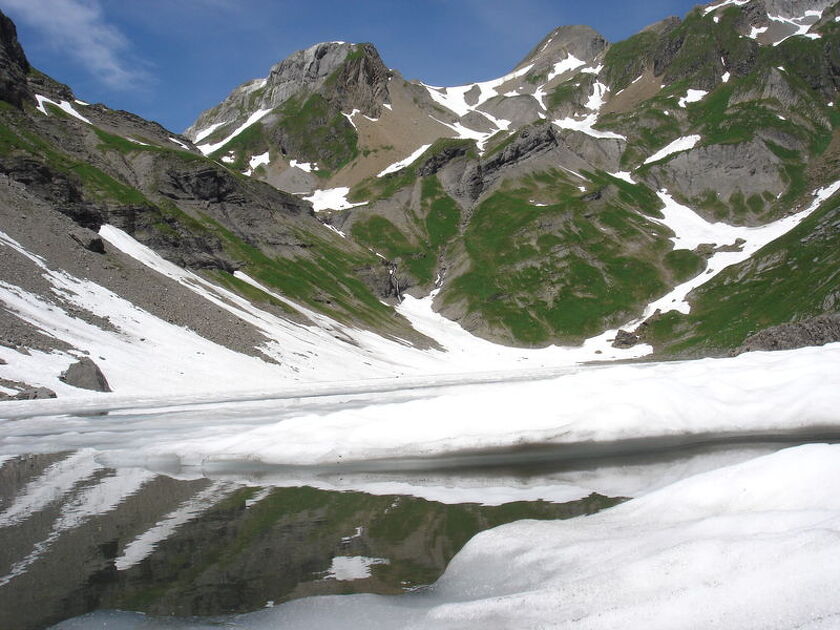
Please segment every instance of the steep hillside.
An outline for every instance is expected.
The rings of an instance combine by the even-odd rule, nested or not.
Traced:
[[[294,102],[307,98],[330,103],[349,140],[348,161],[318,170],[289,144],[268,139],[294,120],[279,101],[259,101],[267,120],[259,132],[266,170],[251,173],[274,182],[294,183],[336,227],[394,262],[401,290],[420,296],[438,288],[435,307],[477,335],[514,346],[574,343],[646,316],[647,307],[683,283],[712,275],[711,257],[765,243],[774,223],[810,204],[813,193],[840,180],[836,164],[840,31],[837,2],[723,1],[693,10],[684,19],[670,18],[612,46],[588,27],[561,27],[551,32],[508,75],[484,83],[444,88],[409,82],[385,69],[369,45],[323,44],[301,52],[275,67],[260,88]],[[240,106],[252,83],[239,87],[224,104],[204,114],[188,133],[198,140],[211,126],[240,127],[251,119],[253,108]],[[792,299],[776,318],[753,313],[735,335],[704,338],[704,352],[723,350],[766,324],[813,314]],[[370,81],[365,97],[346,110],[328,87],[331,80],[349,75]],[[212,148],[223,160],[245,164],[234,139]],[[676,351],[676,339],[655,336],[661,350]],[[812,281],[804,268],[791,281],[805,287]],[[358,70],[360,59],[375,59],[376,72]],[[331,60],[329,65],[301,64],[299,60]],[[290,67],[295,69],[294,96],[288,82]],[[684,210],[662,214],[670,201]],[[400,100],[406,92],[415,95],[410,106]],[[762,228],[764,236],[741,228]],[[384,156],[396,161],[383,169]],[[326,75],[321,83],[308,77]]]
[[[507,344],[575,343],[643,316],[647,305],[705,271],[713,254],[743,247],[727,230],[704,229],[704,222],[749,227],[768,226],[809,204],[813,191],[833,184],[838,177],[833,140],[837,124],[838,46],[837,3],[826,2],[750,2],[720,2],[693,10],[685,19],[669,18],[613,46],[586,26],[555,29],[508,74],[496,80],[448,89],[405,82],[392,71],[386,89],[366,91],[381,94],[381,110],[403,119],[399,130],[367,114],[366,124],[378,126],[389,149],[402,141],[400,130],[427,119],[446,124],[448,132],[422,125],[428,136],[402,148],[403,159],[373,174],[381,165],[357,132],[357,156],[341,170],[321,172],[323,190],[310,196],[318,210],[333,209],[327,221],[395,262],[400,285],[418,296],[440,287],[435,306],[475,334]],[[662,212],[665,197],[686,208],[706,240],[683,247],[685,225],[672,223]],[[286,61],[344,47],[343,69],[357,54],[349,44],[331,44],[304,51]],[[421,96],[410,110],[391,106],[392,96],[408,89]],[[745,338],[740,334],[705,339],[706,351],[720,350]],[[780,318],[752,315],[744,331],[753,331]],[[191,131],[224,118],[227,113],[210,110]],[[294,172],[305,157],[278,145]],[[302,92],[318,94],[322,87],[298,80]],[[815,310],[792,308],[785,316],[792,319]],[[672,350],[679,347],[666,338],[654,337]],[[792,282],[805,287],[810,279],[796,276]],[[341,111],[351,125],[357,113]],[[277,125],[285,124],[282,111],[276,109]],[[276,66],[266,83],[275,82]]]

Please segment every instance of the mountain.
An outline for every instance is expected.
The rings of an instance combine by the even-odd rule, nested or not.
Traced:
[[[260,388],[286,379],[330,379],[459,369],[479,346],[486,355],[554,362],[554,355],[508,350],[460,337],[449,319],[479,338],[519,348],[584,345],[568,357],[594,359],[722,354],[749,347],[761,330],[837,312],[840,303],[838,217],[840,202],[840,3],[823,0],[724,0],[657,23],[621,43],[610,43],[587,26],[563,26],[552,31],[506,74],[497,79],[451,88],[407,80],[386,65],[373,45],[330,41],[302,50],[273,66],[267,77],[245,82],[180,135],[132,114],[78,101],[70,88],[31,68],[7,17],[0,20],[0,225],[4,255],[0,264],[0,396],[78,394],[77,384],[122,392]]]

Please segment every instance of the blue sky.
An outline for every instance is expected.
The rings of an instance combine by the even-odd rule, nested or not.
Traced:
[[[685,0],[131,0],[0,0],[0,8],[16,22],[20,38],[31,64],[72,87],[79,98],[134,112],[180,132],[202,111],[223,99],[233,87],[249,79],[265,76],[270,66],[295,51],[317,42],[335,40],[375,43],[386,64],[408,77],[437,85],[455,85],[494,78],[508,71],[550,30],[564,24],[589,24],[611,41],[621,40],[653,22],[670,15],[684,16],[697,2]]]

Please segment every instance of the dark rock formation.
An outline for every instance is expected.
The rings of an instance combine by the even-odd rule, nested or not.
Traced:
[[[353,52],[349,54],[325,86],[325,97],[330,101],[334,102],[344,111],[358,109],[364,114],[376,118],[381,114],[382,104],[389,100],[388,83],[390,72],[383,62],[377,50],[372,44],[358,44]]]
[[[105,248],[103,240],[96,232],[83,228],[78,228],[69,233],[70,238],[87,250],[96,253],[101,254],[105,254]]]
[[[633,333],[623,330],[618,330],[611,347],[620,348],[629,348],[637,345],[640,341],[640,337]]]
[[[751,336],[738,348],[732,352],[733,356],[752,351],[768,351],[793,349],[808,346],[819,346],[829,343],[840,342],[840,313],[823,315],[797,322],[784,324],[765,329]]]
[[[71,386],[100,392],[110,392],[111,390],[107,380],[97,365],[90,358],[84,357],[70,366],[60,377],[61,380]]]
[[[15,24],[0,11],[0,99],[6,101],[19,108],[27,100],[31,100],[32,96],[28,91],[26,79],[30,67],[22,48],[18,42]]]

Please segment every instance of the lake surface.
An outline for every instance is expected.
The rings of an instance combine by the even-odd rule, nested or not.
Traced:
[[[317,470],[300,482],[300,471],[239,463],[206,471],[153,472],[143,467],[113,467],[101,463],[109,457],[91,449],[7,457],[0,467],[0,628],[41,628],[95,610],[138,611],[161,617],[200,617],[214,619],[281,604],[291,599],[325,594],[368,593],[397,594],[427,587],[442,574],[450,560],[472,536],[485,529],[524,518],[544,519],[575,518],[605,509],[629,497],[692,474],[770,452],[788,444],[710,445],[629,456],[567,460],[514,452],[478,466],[462,466],[440,470],[364,472]]]

